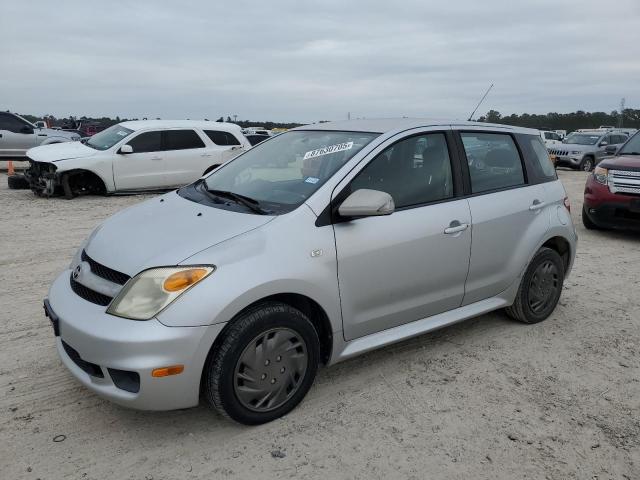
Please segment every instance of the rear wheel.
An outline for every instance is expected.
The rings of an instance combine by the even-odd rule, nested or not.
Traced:
[[[222,341],[214,347],[207,362],[203,379],[203,396],[220,413],[243,424],[261,424],[278,418],[292,410],[304,397],[313,383],[319,363],[319,339],[315,329],[307,317],[300,311],[286,304],[278,302],[265,302],[241,314],[224,334]]]
[[[594,159],[591,157],[585,157],[582,161],[580,165],[580,169],[583,171],[588,172],[592,171],[594,166]]]
[[[507,314],[517,320],[531,324],[540,322],[548,318],[555,308],[561,295],[564,277],[564,265],[561,257],[556,251],[549,248],[543,247],[536,254],[527,269],[522,280],[513,305],[506,308]]]

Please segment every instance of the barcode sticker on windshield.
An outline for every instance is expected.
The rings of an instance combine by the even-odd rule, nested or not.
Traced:
[[[308,159],[330,154],[339,152],[349,150],[353,148],[354,142],[353,141],[332,145],[307,152],[304,154],[303,161]]]
[[[119,131],[118,130],[117,135],[122,136],[127,136],[128,133],[125,131]]]

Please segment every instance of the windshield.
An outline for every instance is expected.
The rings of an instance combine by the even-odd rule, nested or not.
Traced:
[[[110,127],[94,135],[87,140],[86,145],[98,150],[106,150],[114,145],[124,138],[130,135],[134,131],[118,124]]]
[[[273,214],[285,213],[294,209],[304,202],[342,166],[366,145],[380,134],[373,133],[319,131],[293,131],[279,135],[259,144],[214,172],[202,182],[200,188],[211,193],[230,193],[244,197],[256,202],[266,213]]]
[[[595,145],[601,135],[587,134],[583,134],[571,133],[567,138],[564,143],[570,144],[591,145]]]
[[[638,132],[629,140],[623,146],[618,153],[618,155],[640,155],[640,132]]]

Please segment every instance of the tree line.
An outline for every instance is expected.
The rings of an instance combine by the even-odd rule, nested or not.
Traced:
[[[602,126],[608,126],[640,129],[640,109],[625,109],[621,117],[617,110],[610,113],[602,112],[590,112],[578,111],[570,113],[529,114],[525,113],[519,115],[514,113],[503,117],[497,110],[491,110],[477,119],[481,122],[504,124],[540,129],[563,130],[570,132],[580,129],[595,128]]]

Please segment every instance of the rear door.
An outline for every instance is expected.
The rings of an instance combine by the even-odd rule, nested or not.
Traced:
[[[465,287],[464,306],[499,294],[517,280],[531,253],[549,227],[549,215],[547,211],[547,196],[543,185],[529,180],[521,152],[514,135],[506,132],[485,131],[473,128],[459,133],[459,144],[467,160],[466,185],[472,220],[472,243],[468,277]]]
[[[173,129],[164,131],[164,143],[163,162],[168,185],[173,187],[182,186],[193,182],[202,176],[209,166],[215,163],[217,159],[217,153],[215,149],[207,148],[204,141],[194,129]]]
[[[132,147],[134,153],[126,154],[121,154],[119,148],[114,155],[113,166],[114,181],[116,190],[121,191],[161,188],[167,187],[164,164],[164,156],[161,130],[140,132],[125,143]]]
[[[34,130],[32,126],[11,114],[4,112],[0,112],[0,157],[17,158],[24,157],[27,150],[38,145],[41,141],[45,139],[46,134],[39,138],[37,134],[38,130]]]
[[[233,133],[224,131],[212,130],[205,130],[204,132],[215,145],[220,155],[221,163],[224,163],[234,157],[241,153],[244,149],[240,141]]]

